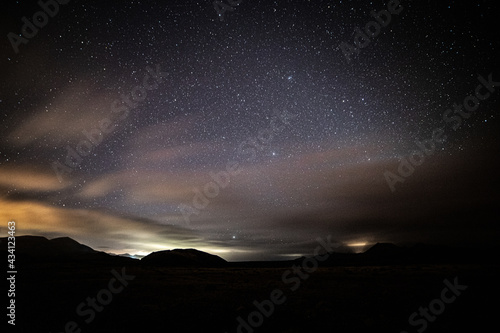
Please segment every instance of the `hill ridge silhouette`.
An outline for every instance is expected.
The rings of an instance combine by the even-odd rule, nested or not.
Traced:
[[[95,262],[138,264],[152,266],[177,267],[283,267],[301,263],[306,257],[300,257],[290,260],[274,261],[241,261],[229,262],[219,256],[198,250],[194,248],[164,250],[152,252],[141,259],[137,259],[95,250],[69,237],[57,237],[50,240],[42,236],[27,235],[16,237],[16,254],[18,259],[28,262],[73,261],[80,262]],[[371,265],[435,264],[440,263],[466,263],[489,262],[497,257],[497,251],[485,252],[479,250],[418,243],[409,247],[404,247],[389,243],[376,243],[362,253],[351,253],[331,252],[326,260],[320,262],[322,266]],[[7,243],[7,237],[0,238],[1,251],[6,253]]]

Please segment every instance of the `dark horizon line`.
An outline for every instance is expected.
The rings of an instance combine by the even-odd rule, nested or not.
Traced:
[[[392,247],[393,250],[402,251],[411,250],[418,246],[423,246],[428,250],[447,251],[457,250],[466,251],[485,251],[484,247],[472,246],[469,244],[461,246],[441,244],[418,242],[412,243],[408,242],[403,245],[401,243],[383,242],[378,242],[371,245],[370,244],[366,245],[367,249],[361,252],[334,251],[321,253],[321,255],[328,254],[328,255],[355,256],[366,254],[377,247],[386,246]],[[147,255],[140,257],[132,254],[126,253],[119,254],[115,253],[97,250],[68,236],[55,237],[50,239],[45,236],[37,235],[21,235],[14,238],[34,237],[46,239],[48,241],[59,239],[68,239],[77,243],[82,246],[89,247],[93,252],[102,253],[115,257],[120,257],[140,261],[145,257],[151,254],[165,251],[188,250],[193,250],[219,257],[228,263],[242,264],[263,263],[287,263],[297,261],[306,258],[312,258],[317,256],[308,256],[304,255],[291,259],[256,260],[229,261],[223,258],[218,255],[196,249],[197,248],[181,248],[167,249],[151,252]],[[500,245],[491,244],[487,251],[500,254]],[[7,241],[9,237],[1,237],[0,241]],[[335,249],[348,249],[344,246],[340,246]],[[17,252],[23,252],[16,248]]]

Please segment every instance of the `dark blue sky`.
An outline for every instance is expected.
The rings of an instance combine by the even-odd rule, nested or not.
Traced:
[[[0,113],[0,219],[18,222],[18,234],[69,236],[100,250],[142,254],[161,249],[195,247],[231,260],[285,258],[311,253],[316,238],[330,233],[340,246],[380,242],[409,243],[420,242],[486,246],[493,245],[498,235],[498,116],[500,81],[498,58],[500,38],[491,1],[463,3],[355,1],[243,1],[220,18],[211,1],[158,1],[75,1],[47,7],[48,15],[36,14],[42,8],[34,1],[29,5],[7,0],[2,18]],[[349,246],[355,252],[363,249],[359,246]],[[32,26],[34,13],[40,20]]]

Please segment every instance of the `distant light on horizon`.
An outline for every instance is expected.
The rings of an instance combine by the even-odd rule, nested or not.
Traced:
[[[359,247],[366,246],[367,243],[365,242],[360,242],[356,243],[352,243],[346,244],[350,247]]]
[[[153,252],[140,251],[132,255],[139,257],[143,257],[148,255]]]
[[[348,243],[347,246],[352,248],[354,253],[359,253],[363,252],[366,247],[369,244],[366,242],[354,242],[352,243]]]

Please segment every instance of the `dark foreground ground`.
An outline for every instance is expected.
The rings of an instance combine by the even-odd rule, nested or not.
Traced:
[[[416,332],[424,327],[422,317],[418,316],[419,324],[412,326],[408,323],[409,316],[421,307],[429,307],[430,302],[441,297],[445,278],[452,282],[457,276],[459,284],[469,286],[452,303],[446,304],[444,310],[439,309],[439,302],[432,303],[441,314],[429,321],[425,332],[490,332],[486,325],[496,322],[499,308],[499,267],[494,265],[435,265],[347,267],[319,268],[294,291],[289,290],[294,283],[283,284],[282,275],[289,268],[151,268],[134,265],[125,268],[126,274],[135,276],[122,291],[112,295],[112,300],[100,310],[88,324],[84,320],[90,318],[89,306],[81,307],[88,312],[80,317],[75,309],[89,297],[95,298],[102,289],[106,290],[112,277],[111,268],[121,273],[122,267],[91,266],[87,264],[66,264],[31,264],[19,270],[16,285],[16,332],[86,332],[237,332],[237,317],[247,318],[256,309],[252,302],[269,299],[271,291],[277,288],[283,291],[286,298],[285,303],[275,306],[274,312],[258,328],[240,329],[241,332],[355,332]],[[69,321],[74,321],[78,327],[66,326]],[[100,295],[105,302],[107,293],[103,291]],[[120,284],[116,282],[114,288],[119,289]],[[444,294],[451,299],[453,294]]]

